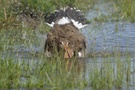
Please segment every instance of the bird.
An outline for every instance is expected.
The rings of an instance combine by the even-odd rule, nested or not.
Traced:
[[[44,50],[45,54],[47,57],[51,57],[55,54],[61,55],[61,53],[63,53],[63,57],[66,58],[71,58],[75,56],[79,57],[83,57],[85,56],[86,42],[85,37],[80,31],[80,29],[86,27],[87,25],[86,20],[87,22],[87,20],[80,10],[79,10],[74,7],[74,8],[68,6],[64,8],[60,8],[59,10],[55,10],[54,12],[49,15],[45,17],[45,21],[47,25],[49,25],[51,28],[47,35],[47,39],[45,41]]]

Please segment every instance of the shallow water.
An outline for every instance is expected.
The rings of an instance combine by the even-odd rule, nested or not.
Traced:
[[[124,22],[118,21],[120,22],[111,21],[111,19],[110,19],[106,22],[96,22],[94,21],[89,24],[86,28],[82,29],[82,33],[86,36],[87,43],[87,47],[86,52],[87,52],[87,56],[94,53],[96,57],[97,58],[89,57],[91,58],[87,58],[86,71],[86,78],[89,78],[89,75],[88,75],[90,71],[94,70],[96,64],[97,66],[97,67],[101,69],[103,67],[103,63],[109,63],[114,69],[115,74],[117,74],[116,71],[117,71],[116,56],[114,56],[114,54],[119,55],[119,53],[121,54],[119,59],[123,62],[121,63],[124,64],[125,70],[128,66],[128,63],[126,62],[130,61],[130,72],[132,73],[130,77],[131,80],[128,88],[125,86],[119,89],[122,90],[127,90],[125,89],[131,90],[135,89],[135,50],[135,23]],[[93,9],[89,10],[87,17],[89,20],[93,20],[96,17],[100,17],[100,15],[103,15],[108,16],[114,13],[115,10],[114,10],[112,6],[113,2],[99,2],[105,0],[99,0]],[[104,57],[104,55],[109,53],[110,56],[108,57]],[[130,56],[131,57],[130,59],[126,58]],[[114,90],[116,90],[116,88],[111,89]],[[88,90],[87,87],[86,90]]]
[[[135,23],[128,23],[116,22],[118,23],[114,22],[107,22],[105,23],[101,23],[96,26],[102,25],[100,29],[96,28],[93,28],[93,25],[88,25],[88,27],[83,30],[82,31],[86,37],[87,39],[88,45],[87,43],[88,50],[87,48],[87,53],[92,52],[90,51],[94,51],[99,52],[99,51],[104,52],[104,51],[111,52],[117,51],[125,53],[126,52],[134,54],[135,52]],[[115,29],[117,28],[118,30]]]
[[[126,22],[118,21],[112,21],[113,17],[111,18],[106,18],[108,19],[107,22],[97,22],[92,20],[95,18],[97,18],[103,16],[109,16],[115,13],[114,3],[113,1],[99,0],[97,2],[92,9],[90,9],[86,16],[88,20],[92,21],[91,22],[87,27],[82,29],[82,33],[86,36],[87,44],[88,50],[87,48],[87,53],[88,53],[92,51],[100,52],[98,51],[105,52],[103,51],[111,52],[115,51],[124,52],[122,53],[128,52],[134,54],[135,52],[135,23]],[[119,18],[121,18],[120,16]]]

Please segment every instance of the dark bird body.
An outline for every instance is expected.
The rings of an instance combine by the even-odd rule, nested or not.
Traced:
[[[52,27],[52,28],[48,34],[47,33],[47,38],[46,40],[44,49],[46,56],[50,57],[51,56],[54,54],[58,53],[59,54],[62,50],[64,53],[64,58],[70,58],[74,56],[84,57],[85,56],[85,52],[86,46],[85,38],[79,31],[79,29],[85,26],[86,26],[86,20],[82,14],[81,14],[80,10],[76,10],[75,8],[66,7],[65,9],[61,9],[56,11],[50,15],[46,17],[46,23]]]

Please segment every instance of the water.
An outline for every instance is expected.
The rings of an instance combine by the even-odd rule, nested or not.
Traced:
[[[113,52],[117,50],[117,51],[125,53],[126,52],[128,52],[134,54],[135,52],[135,32],[134,27],[135,29],[135,23],[131,24],[132,23],[121,23],[121,22],[116,24],[116,22],[107,22],[103,24],[101,22],[102,27],[100,29],[94,28],[90,28],[93,26],[89,25],[86,29],[85,27],[85,31],[84,29],[83,32],[86,36],[88,44],[87,43],[88,49],[87,53],[94,50],[95,51],[100,51],[104,52],[105,51],[109,52]],[[116,28],[117,26],[118,30],[116,32]]]
[[[91,54],[95,53],[96,58],[90,57],[91,58],[87,58],[86,71],[86,78],[89,78],[89,72],[93,70],[94,70],[96,64],[100,70],[103,66],[103,63],[109,63],[114,69],[115,74],[117,74],[117,65],[115,60],[116,60],[115,56],[111,55],[114,53],[121,53],[120,58],[119,58],[122,62],[123,66],[124,64],[125,70],[128,66],[128,63],[127,65],[128,60],[127,57],[131,57],[129,61],[130,61],[130,72],[132,73],[130,77],[130,79],[131,79],[129,88],[128,88],[125,86],[124,86],[120,89],[125,90],[127,90],[125,89],[131,90],[135,89],[134,85],[135,85],[135,64],[135,29],[135,23],[125,22],[120,22],[122,21],[117,22],[113,21],[110,19],[109,18],[107,22],[91,22],[87,27],[80,31],[86,36],[87,44],[87,50],[86,48],[87,56],[88,56]],[[104,0],[99,0],[93,9],[89,10],[87,17],[89,20],[93,20],[94,18],[99,17],[102,15],[109,16],[114,13],[115,10],[114,10],[112,6],[113,2],[104,2]],[[104,57],[108,52],[110,56],[108,57]],[[115,88],[111,90],[115,90],[117,88]],[[87,90],[87,88],[85,89]],[[127,55],[128,54],[130,55]]]
[[[114,21],[112,21],[113,17],[112,18],[108,18],[107,22],[99,22],[93,21],[92,20],[95,18],[97,18],[103,16],[108,16],[108,17],[115,13],[114,2],[111,1],[99,0],[97,2],[92,9],[90,9],[86,16],[88,20],[89,20],[92,21],[86,28],[85,27],[82,31],[85,36],[86,36],[88,49],[87,48],[87,53],[89,53],[92,51],[100,52],[98,51],[105,52],[103,51],[112,52],[115,50],[125,53],[123,52],[135,53],[135,23],[124,22],[118,21],[120,22]],[[119,18],[121,18],[120,16]]]
[[[85,35],[87,43],[87,50],[86,48],[87,55],[91,54],[96,52],[96,53],[100,54],[102,52],[104,54],[109,53],[113,53],[118,52],[124,54],[122,55],[129,54],[130,54],[133,60],[135,59],[135,29],[135,23],[132,23],[124,21],[114,21],[110,20],[113,18],[108,18],[108,21],[106,22],[99,22],[93,21],[92,20],[96,17],[99,17],[103,15],[105,16],[109,16],[115,13],[115,10],[113,6],[114,2],[110,1],[100,0],[98,0],[94,7],[91,9],[89,11],[86,16],[88,20],[89,20],[92,21],[88,26],[85,28],[84,28],[81,30],[84,35]],[[100,58],[102,58],[101,56]]]

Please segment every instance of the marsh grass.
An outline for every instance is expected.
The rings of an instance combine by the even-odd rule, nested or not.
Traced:
[[[52,1],[48,0],[20,0],[21,1],[17,0],[4,0],[4,1],[2,0],[0,4],[0,31],[3,28],[8,29],[12,27],[20,27],[21,25],[21,20],[16,20],[21,18],[17,18],[20,17],[22,14],[28,16],[28,18],[32,18],[33,20],[30,22],[33,23],[36,21],[42,22],[44,18],[45,17],[49,14],[55,10],[59,8],[63,8],[67,6],[77,7],[77,8],[82,10],[85,11],[89,8],[93,6],[94,1],[92,0],[87,1],[83,1],[83,4],[82,1],[83,0],[71,0],[73,1],[68,0],[62,1],[64,0],[56,0]],[[88,7],[84,6],[87,5]],[[82,4],[80,4],[81,2]]]
[[[108,8],[108,10],[113,12],[110,12],[110,16],[109,14],[107,15],[106,15],[103,13],[102,12],[104,12],[104,10],[101,10],[100,8],[98,9],[97,7],[97,12],[99,9],[99,13],[100,11],[101,13],[102,14],[98,16],[93,19],[94,21],[101,22],[106,22],[110,21],[115,22],[122,21],[126,21],[134,23],[135,21],[135,15],[134,17],[135,13],[135,8],[134,10],[135,6],[135,1],[133,0],[108,0],[110,1],[106,0],[101,0],[100,4],[101,3],[104,2],[102,3],[106,2],[107,5],[109,1],[110,3],[111,1],[111,5],[108,7],[108,6],[104,8]],[[96,1],[92,4],[94,4],[98,1]],[[109,8],[110,8],[112,9],[109,10]]]
[[[15,63],[12,58],[8,58],[4,59],[0,58],[0,73],[1,71],[0,76],[0,87],[1,89],[4,88],[2,89],[7,88],[18,87],[19,83],[20,83],[21,71],[20,65]]]
[[[33,49],[29,49],[28,51],[26,50],[32,44],[32,43],[39,47],[39,43],[35,35],[36,34],[29,31],[31,30],[23,29],[19,30],[13,30],[5,31],[7,30],[2,30],[0,34],[1,34],[0,42],[2,43],[1,48],[2,48],[1,53],[0,64],[0,71],[2,72],[0,75],[0,88],[12,88],[17,89],[17,88],[40,89],[54,90],[73,89],[85,89],[85,87],[89,87],[89,86],[94,89],[104,89],[116,87],[121,87],[124,85],[130,85],[130,78],[131,72],[130,74],[131,69],[130,64],[130,54],[128,57],[128,54],[125,62],[121,59],[121,55],[118,53],[114,54],[114,58],[112,59],[116,62],[112,63],[110,59],[108,58],[113,56],[109,55],[105,57],[102,63],[86,63],[84,59],[79,58],[65,59],[62,56],[54,55],[54,57],[49,58],[45,57],[44,53],[41,51],[36,53]],[[25,31],[27,34],[25,39],[23,39],[19,36],[22,36]],[[88,72],[89,78],[86,78],[86,71]],[[97,57],[93,57],[95,62],[97,61]],[[22,48],[23,46],[23,48],[18,51],[18,48]],[[84,66],[88,64],[88,67]],[[22,53],[20,53],[20,50],[21,50]]]
[[[34,28],[22,26],[21,21],[16,22],[16,16],[12,15],[16,12],[18,12],[24,9],[28,6],[30,11],[34,8],[35,10],[42,11],[47,10],[46,14],[52,11],[58,7],[65,6],[67,2],[68,4],[72,6],[72,5],[82,9],[86,9],[88,8],[83,6],[91,2],[90,8],[93,3],[91,0],[87,1],[82,4],[79,3],[83,1],[81,0],[74,0],[71,2],[67,1],[69,0],[62,1],[64,2],[59,3],[55,0],[56,1],[48,2],[51,0],[42,0],[38,1],[32,0],[27,0],[28,2],[23,1],[23,6],[19,9],[16,10],[18,11],[13,11],[9,8],[12,2],[11,2],[7,0],[3,0],[1,4],[0,2],[0,7],[4,7],[5,8],[0,8],[1,12],[0,13],[1,17],[0,18],[0,69],[0,89],[24,89],[22,88],[31,89],[44,89],[51,90],[78,89],[82,90],[88,87],[92,88],[96,90],[102,89],[106,89],[116,87],[121,87],[124,85],[130,85],[131,77],[130,79],[131,71],[131,57],[127,55],[126,61],[121,60],[121,56],[120,55],[116,53],[113,58],[114,63],[111,62],[111,59],[109,62],[110,57],[113,57],[109,54],[107,55],[101,63],[96,62],[94,63],[86,63],[85,60],[79,58],[65,59],[62,56],[54,55],[54,57],[49,58],[45,57],[45,56],[42,50],[37,52],[38,51],[34,50],[40,46],[40,41],[38,40],[39,34],[35,34],[35,30],[38,28],[39,33],[45,34],[49,29],[42,21],[38,24],[40,25],[35,28]],[[97,61],[97,57],[91,57],[89,58],[94,58],[94,61]],[[86,70],[89,77],[88,78],[84,77],[86,76]],[[38,14],[37,12],[33,12],[34,14]],[[85,66],[89,64],[88,68]],[[16,0],[15,3],[19,3]],[[46,3],[47,3],[47,5],[43,5]],[[42,5],[41,3],[42,1],[43,3]],[[38,6],[40,7],[35,7]],[[101,20],[102,22],[102,17]]]
[[[124,21],[135,22],[135,18],[134,13],[135,15],[135,8],[134,10],[135,6],[135,1],[133,0],[113,0],[114,4],[114,9],[116,13],[112,14],[112,16],[111,17],[115,19],[113,20],[120,21]]]
[[[129,21],[134,22],[135,20],[135,15],[134,17],[135,13],[135,8],[134,10],[135,6],[135,1],[133,0],[118,0],[118,5],[120,13],[120,15],[121,19],[125,19]]]
[[[108,59],[107,57],[107,62],[105,58],[103,61],[104,62],[100,62],[95,64],[91,63],[90,65],[91,69],[89,72],[90,72],[89,77],[91,87],[96,90],[97,89],[102,89],[106,90],[110,89],[114,87],[118,88],[122,88],[124,86],[130,85],[131,70],[130,65],[131,65],[130,62],[131,64],[130,60],[130,56],[128,56],[125,60],[121,59],[119,55],[118,55],[113,58],[114,60],[112,63],[111,58],[109,61],[110,55]]]

